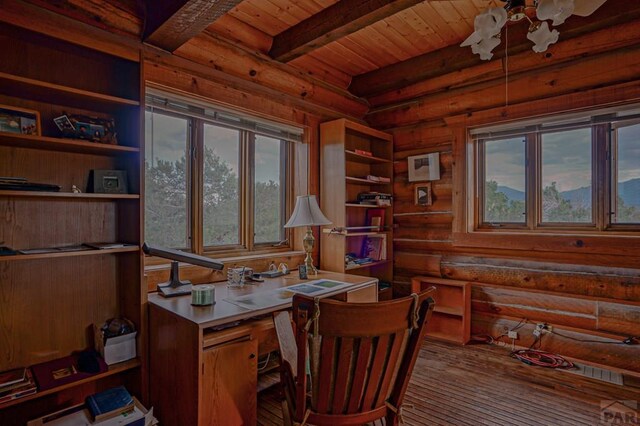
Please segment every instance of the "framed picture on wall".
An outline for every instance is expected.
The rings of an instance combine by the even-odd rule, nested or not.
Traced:
[[[408,178],[409,182],[440,180],[440,172],[439,153],[429,153],[431,154],[426,154],[408,157]]]
[[[30,135],[41,135],[40,118],[40,114],[38,111],[25,109],[11,106],[0,105],[0,132],[21,134]]]
[[[415,205],[422,206],[430,206],[432,203],[432,189],[431,182],[427,182],[429,183],[415,185]]]

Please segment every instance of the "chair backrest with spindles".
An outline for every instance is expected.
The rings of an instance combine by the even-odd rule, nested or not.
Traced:
[[[362,424],[394,413],[401,404],[421,344],[425,335],[426,325],[433,308],[432,288],[415,295],[390,301],[374,303],[348,303],[327,299],[318,300],[297,294],[293,300],[293,321],[296,326],[296,342],[298,350],[295,377],[296,394],[294,419],[300,422],[306,413],[310,424]],[[306,394],[311,389],[310,403]]]

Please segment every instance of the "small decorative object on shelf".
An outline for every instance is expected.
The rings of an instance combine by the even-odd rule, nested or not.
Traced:
[[[117,139],[117,135],[115,131],[115,121],[111,118],[106,119],[97,117],[92,117],[81,115],[70,115],[64,114],[53,119],[54,122],[62,134],[64,138],[81,139],[96,142],[115,145],[118,143]]]
[[[121,194],[128,194],[128,189],[127,176],[126,171],[120,170],[91,170],[90,173],[87,192],[98,193]]]
[[[439,153],[429,153],[431,154],[426,154],[408,157],[408,178],[409,182],[440,180],[440,174]]]
[[[0,105],[0,132],[11,133],[15,133],[29,135],[41,135],[40,115],[38,111],[31,110],[10,106]]]
[[[107,366],[104,360],[98,356],[94,351],[90,351],[85,355],[78,353],[62,358],[57,359],[32,366],[32,371],[40,391],[50,389],[90,377],[90,376],[107,371]],[[87,360],[91,357],[91,361]]]
[[[72,185],[72,193],[82,193],[82,192],[76,185]]]
[[[430,206],[432,203],[432,191],[431,182],[424,184],[415,185],[415,205],[422,206]]]

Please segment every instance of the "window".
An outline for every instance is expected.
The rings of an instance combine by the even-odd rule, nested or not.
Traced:
[[[475,139],[476,165],[475,229],[479,230],[570,231],[580,230],[591,231],[622,230],[640,227],[640,115],[638,110],[624,113],[607,112],[588,116],[561,118],[554,122],[528,122],[503,128],[474,129],[470,132]]]
[[[613,164],[612,175],[613,186],[612,197],[612,221],[616,224],[627,224],[640,223],[640,123],[622,125],[614,129],[614,145],[612,151]]]
[[[273,247],[288,247],[284,224],[288,216],[292,190],[290,167],[290,160],[293,142],[301,139],[301,130],[281,129],[276,125],[253,121],[244,117],[148,95],[146,112],[145,189],[145,239],[152,244],[202,253],[217,251],[248,251]]]

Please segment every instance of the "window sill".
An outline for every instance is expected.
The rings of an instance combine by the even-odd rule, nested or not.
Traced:
[[[640,249],[640,234],[632,235],[581,233],[576,232],[563,234],[515,232],[511,231],[501,232],[485,232],[453,233],[453,245],[459,247],[514,250],[544,252],[576,253],[593,254],[626,255],[637,253]]]
[[[234,263],[261,260],[272,258],[276,258],[299,256],[304,256],[307,254],[303,251],[298,251],[288,249],[290,250],[273,250],[266,252],[245,252],[241,254],[225,254],[219,257],[220,253],[208,253],[202,254],[206,257],[218,260],[226,264],[230,264]],[[145,259],[145,265],[144,269],[145,273],[153,271],[169,270],[171,262],[170,260],[157,257],[151,257],[147,256]],[[187,263],[181,262],[179,266],[193,266]]]

